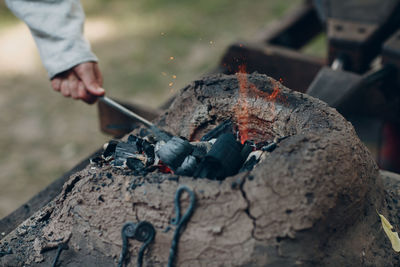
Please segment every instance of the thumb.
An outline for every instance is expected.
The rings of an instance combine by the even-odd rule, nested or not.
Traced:
[[[80,64],[74,68],[74,70],[77,75],[83,83],[84,84],[87,91],[91,94],[96,96],[100,96],[104,95],[105,91],[99,84],[98,80],[97,82],[94,66],[94,63],[90,62],[86,62],[81,64]]]

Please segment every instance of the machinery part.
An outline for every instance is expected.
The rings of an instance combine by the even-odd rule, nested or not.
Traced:
[[[337,107],[344,97],[351,92],[355,85],[359,83],[361,79],[361,75],[356,74],[349,72],[341,70],[334,70],[328,67],[323,67],[319,72],[314,80],[311,84],[306,93],[312,96],[320,99],[324,101],[332,107]]]
[[[389,64],[395,67],[397,71],[396,79],[397,87],[400,87],[400,30],[399,30],[394,34],[384,43],[382,53],[382,64],[386,64],[385,65]]]
[[[380,51],[381,46],[386,38],[392,34],[400,26],[400,16],[398,15],[400,10],[400,1],[396,0],[371,0],[367,1],[361,0],[348,0],[344,1],[330,0],[326,0],[316,5],[326,18],[327,24],[327,31],[329,43],[329,63],[331,63],[338,57],[345,57],[348,64],[346,70],[350,70],[358,73],[362,73],[367,70],[372,59],[376,57]]]
[[[322,68],[308,89],[307,94],[318,98],[324,101],[332,107],[338,108],[340,110],[346,110],[349,105],[354,105],[355,98],[360,96],[360,93],[367,88],[373,86],[382,81],[386,80],[394,74],[394,70],[392,66],[387,65],[378,69],[369,71],[363,75],[356,74],[346,71],[340,70],[336,70],[326,67]]]

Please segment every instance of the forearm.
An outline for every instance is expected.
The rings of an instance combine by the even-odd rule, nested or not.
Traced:
[[[51,79],[57,74],[67,70],[80,63],[90,61],[97,61],[96,57],[91,51],[90,46],[83,36],[84,13],[80,4],[79,0],[6,0],[8,7],[12,10],[15,15],[26,23],[30,29],[38,47],[41,59]]]

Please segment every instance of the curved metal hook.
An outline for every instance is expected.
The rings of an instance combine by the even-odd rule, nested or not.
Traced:
[[[139,241],[145,243],[141,247],[139,251],[137,262],[137,267],[141,267],[143,262],[143,256],[146,248],[154,239],[156,232],[152,224],[146,221],[142,221],[137,224],[130,222],[125,223],[121,231],[121,235],[123,243],[121,252],[118,264],[118,267],[122,267],[126,258],[128,250],[128,246],[129,242],[128,238],[132,238]]]
[[[196,198],[194,192],[186,186],[180,186],[177,191],[175,195],[175,218],[171,219],[171,224],[177,225],[174,234],[170,250],[170,253],[168,263],[168,267],[174,266],[174,263],[176,254],[176,250],[180,235],[183,231],[188,221],[192,215],[195,207]],[[184,191],[188,192],[190,199],[190,203],[188,208],[185,214],[181,217],[181,207],[180,200],[181,196]]]

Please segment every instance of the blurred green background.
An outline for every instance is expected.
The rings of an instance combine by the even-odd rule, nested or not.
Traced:
[[[251,40],[271,22],[282,16],[287,10],[300,4],[301,0],[255,0],[251,1],[235,0],[137,0],[133,1],[85,0],[83,4],[87,15],[85,33],[100,60],[100,64],[105,80],[104,87],[109,95],[120,99],[153,107],[159,105],[187,83],[214,68],[228,45],[237,40]],[[60,94],[53,92],[28,29],[8,11],[3,0],[0,4],[0,152],[0,217],[5,216],[102,145],[110,138],[101,133],[99,129],[96,107],[64,98]],[[322,37],[318,37],[315,43],[304,50],[307,52],[323,53]]]

